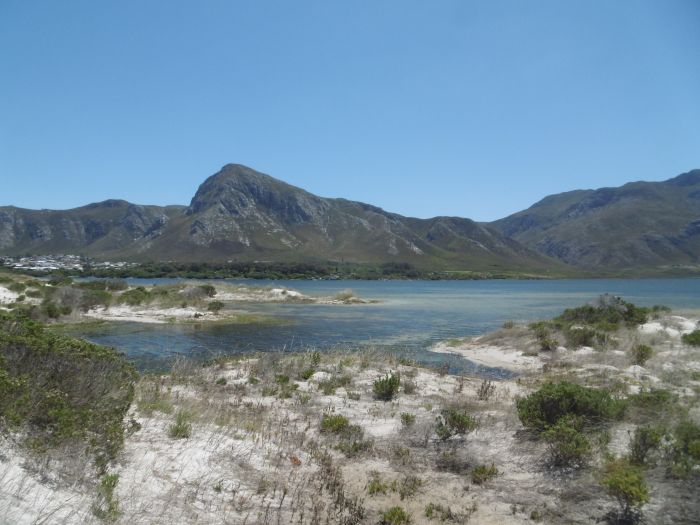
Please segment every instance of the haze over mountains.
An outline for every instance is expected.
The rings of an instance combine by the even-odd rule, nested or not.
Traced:
[[[635,182],[616,188],[574,191],[547,197],[530,208],[488,225],[457,217],[409,218],[360,202],[320,197],[244,166],[231,163],[201,184],[189,206],[140,206],[116,199],[69,210],[32,210],[0,206],[0,255],[67,253],[85,254],[100,259],[202,261],[251,260],[290,261],[407,262],[423,268],[543,272],[566,269],[566,264],[596,270],[697,264],[700,258],[700,169],[663,182]]]

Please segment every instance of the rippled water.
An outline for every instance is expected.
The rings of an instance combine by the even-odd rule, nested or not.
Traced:
[[[143,369],[163,369],[176,354],[205,360],[221,354],[276,350],[301,350],[311,347],[326,351],[373,346],[404,353],[407,357],[425,363],[448,362],[453,369],[462,368],[472,369],[476,366],[455,357],[430,353],[425,349],[438,340],[479,334],[498,328],[507,320],[532,320],[552,317],[567,307],[583,304],[603,293],[612,293],[640,305],[664,304],[676,309],[700,309],[700,279],[644,279],[646,280],[461,281],[228,281],[259,286],[275,285],[295,289],[310,295],[328,296],[350,287],[360,298],[380,300],[377,305],[241,304],[240,309],[284,320],[280,325],[148,325],[133,323],[112,323],[89,329],[78,329],[78,334],[92,341],[116,347],[124,352]],[[148,284],[173,280],[134,280],[133,284]],[[500,374],[498,370],[481,370],[487,373]]]

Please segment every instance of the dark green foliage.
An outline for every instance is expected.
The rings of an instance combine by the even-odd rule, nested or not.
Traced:
[[[537,340],[542,351],[552,351],[556,349],[558,345],[558,341],[553,337],[550,323],[545,321],[539,321],[541,322],[530,323],[529,328],[534,331]]]
[[[372,450],[373,446],[374,446],[373,441],[360,439],[351,439],[347,441],[342,441],[335,446],[335,449],[340,451],[348,457],[355,457],[365,452]]]
[[[639,465],[644,465],[647,461],[649,452],[659,448],[662,439],[664,435],[664,431],[661,427],[647,426],[641,426],[636,428],[630,444],[629,460],[632,464]]]
[[[351,426],[348,419],[344,416],[340,415],[329,415],[325,414],[322,418],[320,429],[321,433],[331,433],[338,434],[346,432]]]
[[[335,394],[336,389],[341,387],[346,388],[352,384],[352,379],[349,375],[345,374],[343,375],[335,375],[328,379],[319,381],[318,385],[322,392],[326,395],[331,395]]]
[[[190,421],[191,418],[188,412],[182,410],[177,412],[174,423],[169,426],[168,433],[169,436],[174,439],[186,439],[191,436],[192,428]]]
[[[85,290],[80,298],[79,307],[81,310],[85,312],[98,306],[107,306],[111,303],[112,297],[109,292],[100,290]]]
[[[27,286],[23,283],[19,282],[14,282],[7,286],[9,290],[17,293],[21,293],[25,291]]]
[[[555,322],[566,325],[587,325],[595,327],[601,330],[615,330],[622,325],[633,327],[646,322],[649,309],[636,306],[620,298],[606,294],[600,297],[595,305],[587,305],[566,310],[559,316],[555,318]]]
[[[585,346],[590,347],[595,346],[597,339],[597,332],[591,328],[575,326],[573,327],[567,327],[564,331],[566,342],[570,347],[577,348]]]
[[[211,298],[215,296],[217,292],[216,293],[216,289],[213,285],[207,284],[203,285],[199,285],[198,288],[203,291],[206,296]]]
[[[575,416],[567,416],[559,419],[556,423],[545,430],[542,435],[548,444],[549,459],[554,466],[561,467],[576,468],[584,466],[591,452],[591,447],[589,442],[585,435],[581,432],[582,421]]]
[[[223,302],[219,301],[210,301],[212,302],[208,303],[207,309],[212,312],[217,313],[225,306]]]
[[[400,385],[400,377],[399,373],[388,373],[385,377],[375,380],[373,384],[373,391],[376,399],[384,401],[391,401],[398,393]]]
[[[617,459],[607,463],[604,468],[604,474],[601,482],[611,497],[615,498],[619,506],[619,512],[613,516],[617,523],[637,523],[641,518],[641,507],[649,501],[649,494],[642,470],[623,459]]]
[[[477,485],[481,485],[498,475],[498,470],[493,463],[490,465],[480,465],[474,468],[472,472],[471,477],[472,483]]]
[[[68,441],[84,443],[94,455],[99,465],[103,465],[115,456],[123,441],[124,430],[122,421],[132,400],[136,374],[132,366],[118,353],[111,349],[45,331],[40,325],[18,314],[0,313],[0,429],[26,430],[29,446],[40,449],[55,446]]]
[[[547,383],[539,390],[523,398],[517,399],[516,404],[519,417],[524,426],[541,431],[553,426],[562,418],[569,416],[581,417],[584,422],[589,423],[616,418],[622,413],[624,406],[620,401],[613,398],[608,391],[604,390],[584,387],[566,381],[558,383]]]
[[[659,410],[664,409],[664,410],[676,400],[676,396],[668,390],[662,389],[653,389],[649,390],[643,390],[636,394],[629,397],[627,401],[630,407],[635,408],[644,412],[648,412],[652,415],[657,414]]]
[[[120,513],[117,500],[114,494],[119,478],[118,474],[107,474],[102,477],[98,491],[97,500],[93,505],[92,510],[94,515],[101,520],[107,522],[114,522],[118,518]]]
[[[146,303],[150,302],[152,299],[152,295],[142,286],[138,286],[138,287],[128,290],[123,293],[119,296],[119,301],[127,304],[131,306],[137,306]]]
[[[379,525],[407,525],[413,522],[410,514],[401,507],[395,506],[382,513],[380,517]]]
[[[683,420],[675,428],[673,434],[673,440],[671,448],[671,459],[673,463],[671,473],[679,477],[684,477],[691,473],[700,463],[700,425],[688,420]]]
[[[653,355],[653,351],[651,347],[647,345],[641,344],[637,344],[630,350],[630,354],[633,364],[643,366],[649,358]]]
[[[437,418],[436,433],[439,438],[444,441],[456,435],[464,435],[474,430],[477,426],[476,420],[470,415],[463,410],[449,408],[442,410],[440,415]]]
[[[299,378],[304,381],[308,381],[313,375],[315,373],[315,369],[313,368],[307,368],[303,370],[299,373]]]
[[[407,427],[411,426],[415,423],[416,417],[414,414],[403,412],[405,413],[401,413],[400,417],[402,424],[403,427]]]
[[[700,330],[695,330],[688,334],[683,334],[682,339],[683,343],[693,346],[700,346]]]

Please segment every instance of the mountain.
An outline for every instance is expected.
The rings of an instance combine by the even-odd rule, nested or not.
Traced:
[[[573,191],[549,196],[527,209],[489,224],[504,234],[528,247],[572,265],[593,269],[654,268],[669,266],[697,265],[700,261],[700,170],[694,170],[662,182],[631,182],[620,187]]]
[[[230,164],[201,184],[189,206],[141,206],[114,200],[65,211],[27,210],[10,207],[0,208],[0,254],[80,253],[100,259],[203,261],[249,260],[288,261],[314,260],[380,263],[391,262],[407,262],[423,268],[488,271],[514,270],[539,272],[564,268],[560,263],[525,247],[491,227],[458,217],[438,217],[430,219],[407,218],[367,204],[341,199],[323,198],[241,165]]]

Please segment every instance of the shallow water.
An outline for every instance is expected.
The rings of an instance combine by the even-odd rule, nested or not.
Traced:
[[[553,317],[565,308],[580,305],[593,300],[602,293],[611,293],[642,306],[662,304],[678,309],[700,309],[700,279],[646,279],[642,280],[569,280],[535,281],[509,280],[469,281],[226,281],[232,283],[292,288],[308,295],[330,296],[348,288],[362,298],[380,300],[379,304],[357,305],[273,304],[240,304],[237,308],[283,320],[281,324],[225,325],[149,325],[134,323],[111,323],[87,329],[77,328],[77,334],[95,342],[116,347],[126,353],[142,369],[163,369],[177,354],[197,359],[207,359],[223,354],[277,350],[297,351],[312,348],[323,350],[374,347],[391,350],[426,364],[448,363],[453,371],[464,369],[497,376],[508,374],[495,369],[485,369],[458,357],[428,352],[427,348],[437,341],[470,335],[478,335],[498,328],[507,320],[526,321]],[[174,282],[169,279],[131,279],[132,284],[144,284]]]

